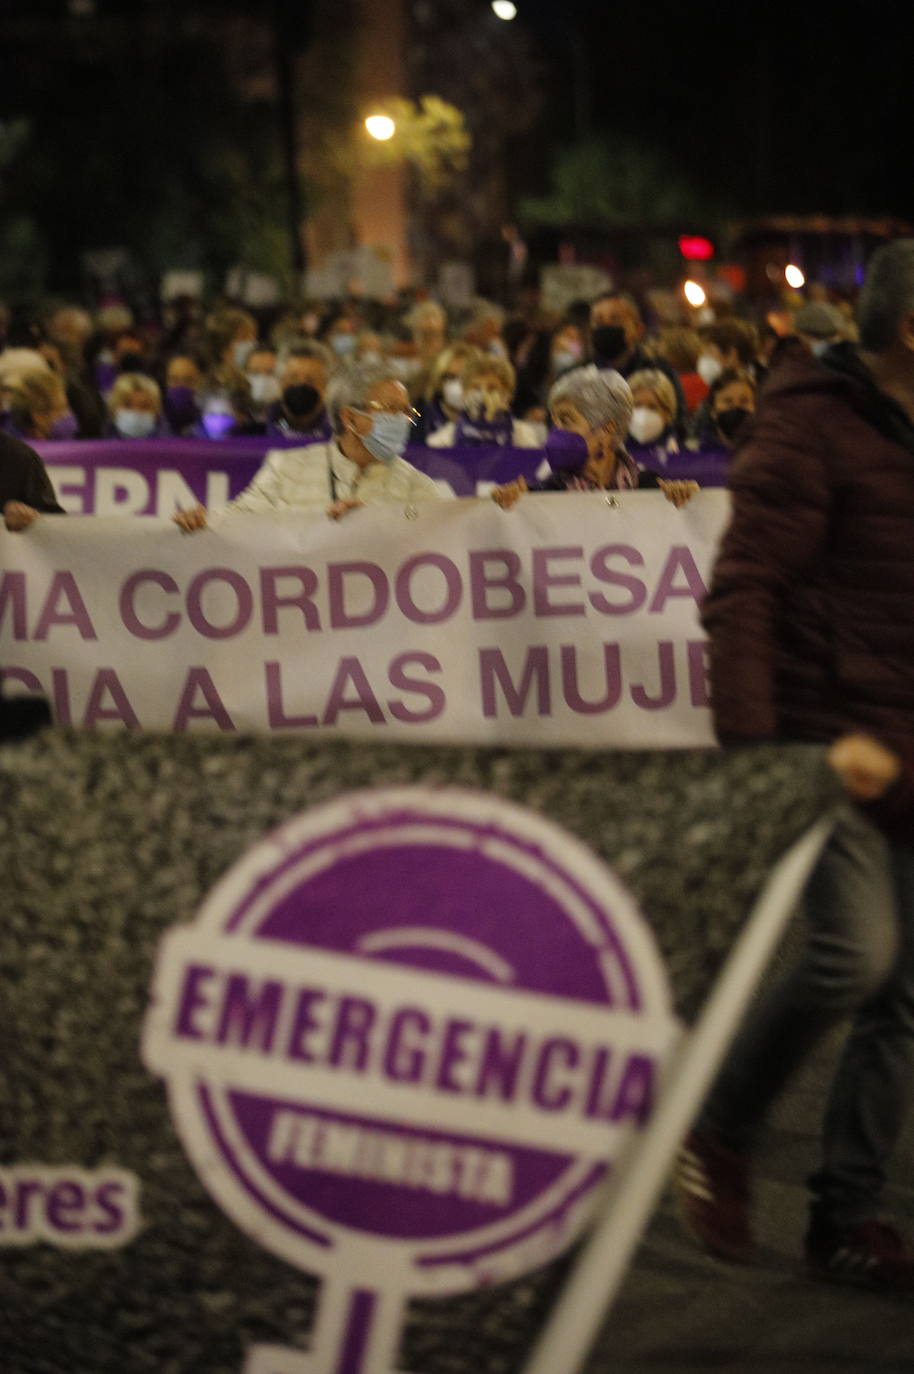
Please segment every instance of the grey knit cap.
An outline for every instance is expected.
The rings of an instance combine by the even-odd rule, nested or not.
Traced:
[[[840,311],[832,305],[822,302],[814,302],[802,306],[794,315],[794,324],[796,331],[816,338],[828,339],[845,333],[845,321]]]

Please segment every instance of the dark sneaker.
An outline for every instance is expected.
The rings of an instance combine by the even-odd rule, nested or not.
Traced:
[[[813,1208],[805,1243],[807,1264],[814,1277],[857,1286],[890,1291],[914,1291],[914,1258],[900,1234],[891,1226],[876,1219],[868,1219],[848,1225],[839,1225],[821,1215]]]
[[[678,1154],[673,1180],[673,1190],[683,1224],[704,1249],[717,1257],[736,1262],[749,1258],[753,1244],[749,1215],[750,1194],[745,1157],[721,1144],[708,1134],[693,1131],[685,1140]]]

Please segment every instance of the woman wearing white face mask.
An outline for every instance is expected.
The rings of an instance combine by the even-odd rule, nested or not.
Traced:
[[[244,373],[250,388],[250,399],[252,415],[260,422],[265,422],[270,406],[280,399],[281,388],[276,375],[277,357],[276,350],[270,345],[258,345],[253,348],[245,364]]]
[[[418,443],[428,443],[432,435],[446,425],[455,422],[462,411],[464,399],[463,375],[468,365],[484,356],[472,345],[458,342],[444,349],[438,356],[431,370],[426,391],[418,403],[421,415],[415,438]]]
[[[302,512],[311,518],[326,515],[337,519],[351,509],[365,504],[392,503],[406,505],[444,498],[447,493],[402,457],[416,419],[406,390],[389,363],[379,364],[354,364],[337,372],[328,384],[326,402],[335,437],[328,443],[313,443],[300,447],[271,450],[246,491],[213,513],[200,506],[176,512],[173,520],[187,533],[207,526],[209,514]]]
[[[282,392],[278,381],[275,376],[269,373],[262,372],[248,373],[246,375],[250,389],[252,405],[260,417],[264,418],[270,406],[279,400]]]
[[[466,364],[462,381],[462,403],[456,421],[450,421],[428,438],[428,447],[443,448],[487,445],[506,446],[518,448],[541,448],[541,440],[533,426],[512,416],[511,408],[516,382],[514,369],[506,360],[481,355]]]
[[[680,452],[674,429],[676,410],[675,392],[667,376],[658,369],[641,369],[628,378],[633,398],[633,411],[628,433],[627,450],[641,469],[662,470],[666,465],[670,455]]]
[[[158,384],[150,377],[140,373],[126,373],[117,380],[108,398],[108,407],[111,425],[108,436],[125,439],[155,438],[165,432],[162,420],[162,397]]]
[[[356,358],[358,346],[358,337],[355,323],[348,315],[339,315],[327,326],[324,336],[324,341],[336,358],[342,361]]]
[[[556,331],[551,342],[549,372],[550,383],[572,368],[580,365],[584,352],[584,342],[581,332],[575,324],[571,323],[563,326]]]

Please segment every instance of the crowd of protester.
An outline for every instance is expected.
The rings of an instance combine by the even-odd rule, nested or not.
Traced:
[[[306,442],[331,438],[325,403],[327,385],[338,368],[355,362],[390,363],[419,415],[410,439],[436,447],[501,444],[524,448],[542,447],[546,436],[548,395],[560,377],[585,363],[615,369],[637,392],[627,446],[639,465],[656,467],[685,446],[727,454],[755,403],[755,392],[783,339],[769,325],[736,316],[670,325],[651,324],[633,297],[610,291],[591,302],[574,302],[562,316],[533,311],[511,316],[487,300],[453,313],[430,298],[396,306],[360,300],[256,314],[230,303],[208,312],[192,297],[168,302],[157,319],[137,321],[127,303],[107,303],[93,313],[76,304],[59,304],[44,311],[0,310],[0,429],[25,440],[191,437],[214,439],[253,434]],[[792,334],[815,352],[837,338],[854,337],[849,306],[814,299],[795,312]]]
[[[815,288],[792,314],[756,322],[736,315],[652,325],[632,296],[613,291],[571,306],[561,317],[514,315],[484,300],[455,317],[434,300],[411,301],[407,309],[357,302],[276,312],[268,319],[228,304],[208,314],[191,298],[171,303],[155,323],[136,321],[124,303],[107,304],[94,317],[78,305],[7,316],[0,362],[0,504],[8,529],[24,529],[39,512],[61,510],[31,440],[276,437],[250,486],[225,507],[241,512],[292,510],[338,517],[366,502],[434,500],[448,494],[403,456],[409,441],[457,452],[473,444],[543,450],[545,471],[495,488],[495,501],[509,509],[525,492],[660,489],[678,506],[689,500],[697,483],[676,478],[675,460],[684,448],[730,460],[732,516],[705,605],[716,732],[725,744],[781,739],[831,746],[829,757],[848,794],[813,870],[805,896],[810,938],[800,962],[759,1000],[680,1155],[675,1184],[683,1218],[703,1247],[721,1258],[745,1259],[752,1251],[748,1161],[765,1113],[794,1067],[843,1016],[856,1017],[824,1123],[822,1167],[814,1177],[805,1257],[814,1275],[911,1294],[914,1253],[878,1212],[914,1059],[911,919],[914,914],[914,714],[914,640],[908,628],[912,577],[906,520],[914,513],[914,239],[880,249],[860,302],[860,348],[850,308]],[[41,706],[8,704],[17,715],[0,733],[26,733]],[[214,513],[199,506],[174,516],[185,532],[203,528]]]

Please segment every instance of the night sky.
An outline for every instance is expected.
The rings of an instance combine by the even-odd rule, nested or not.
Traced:
[[[541,0],[518,0],[519,20],[533,29],[554,73],[564,46],[556,27],[575,23],[592,57],[594,122],[608,137],[615,130],[664,148],[678,167],[712,193],[724,192],[738,209],[757,212],[888,213],[914,220],[914,99],[914,16],[910,4],[885,2],[846,9],[814,0],[799,4],[776,0],[757,7],[714,0],[653,0],[646,4],[613,4],[568,0],[560,6]],[[554,123],[568,106],[569,62],[552,103]]]
[[[653,0],[648,4],[610,4],[593,0],[516,0],[519,16],[510,26],[492,19],[487,0],[462,0],[458,9],[442,0],[424,0],[426,7],[440,5],[442,42],[448,23],[484,22],[495,46],[509,29],[525,33],[535,53],[528,80],[540,92],[538,121],[508,149],[508,177],[514,198],[547,194],[555,151],[575,137],[575,89],[585,88],[592,132],[611,149],[614,137],[663,155],[671,172],[695,191],[715,224],[770,214],[890,216],[914,223],[914,20],[909,2],[856,8],[852,21],[822,0],[771,0],[762,8],[715,1]],[[218,59],[182,73],[182,53],[172,51],[166,65],[146,61],[127,24],[124,56],[107,69],[69,63],[64,31],[67,6],[86,0],[1,0],[0,45],[7,63],[0,87],[0,120],[19,115],[31,120],[27,151],[0,172],[0,215],[32,215],[48,239],[47,254],[58,277],[73,280],[78,248],[111,241],[140,242],[154,232],[184,242],[182,223],[197,227],[218,261],[233,261],[234,244],[219,245],[220,227],[240,199],[221,173],[220,160],[252,140],[252,176],[240,180],[254,213],[276,190],[262,151],[277,143],[273,111],[261,111],[262,131],[254,131],[252,114],[219,105]],[[155,0],[155,14],[198,17],[221,11],[215,0]],[[273,3],[302,8],[303,0],[225,0],[225,7],[269,16]],[[139,0],[94,0],[99,15],[148,10]],[[166,204],[183,214],[170,229],[155,219]],[[23,26],[49,22],[54,43]],[[407,16],[423,0],[405,0]]]
[[[514,24],[530,35],[543,65],[543,114],[535,134],[544,153],[554,140],[572,137],[573,66],[569,30],[575,30],[589,63],[592,124],[609,138],[615,132],[665,150],[676,167],[710,194],[726,193],[738,210],[885,213],[914,218],[914,186],[910,170],[914,156],[914,20],[909,0],[884,0],[846,12],[823,0],[769,0],[763,5],[734,4],[731,0],[659,0],[609,4],[606,0],[516,0],[519,12]],[[18,105],[29,105],[22,64],[36,60],[34,44],[17,52],[16,16],[64,16],[73,0],[4,0],[0,8],[0,35],[8,65],[3,86],[15,90]],[[157,0],[158,13],[212,12],[212,1]],[[274,0],[237,0],[225,6],[269,16]],[[98,14],[130,11],[128,0],[92,0]],[[474,5],[489,22],[488,0],[464,0],[459,10],[464,23]],[[47,99],[43,81],[34,81],[35,99]],[[492,43],[507,26],[492,24]],[[190,92],[187,117],[193,118],[195,106]],[[300,12],[304,0],[287,0]],[[132,0],[135,14],[146,7]],[[408,16],[415,0],[405,0]]]

